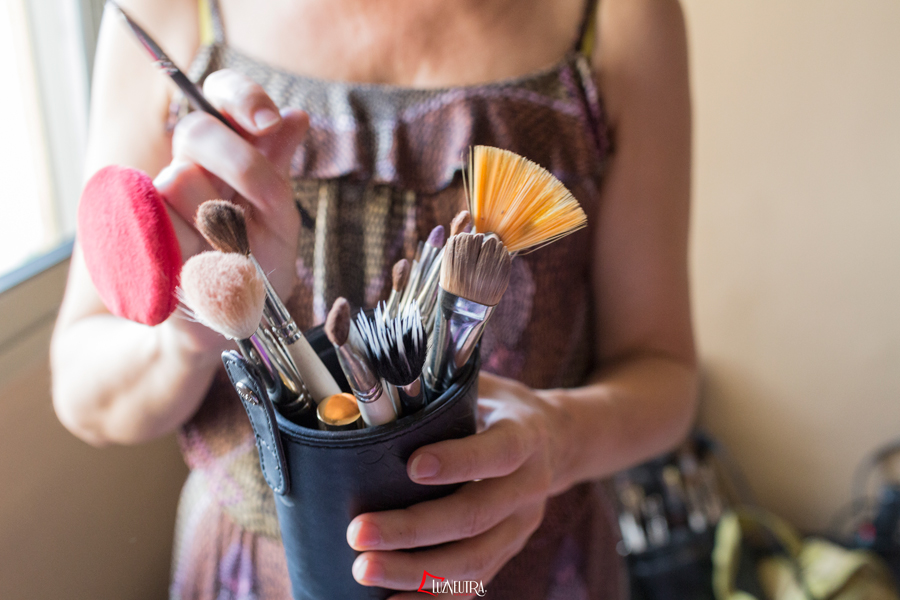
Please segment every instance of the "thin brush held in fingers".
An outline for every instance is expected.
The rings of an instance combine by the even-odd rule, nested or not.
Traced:
[[[223,200],[210,200],[202,204],[198,210],[196,221],[197,228],[212,246],[222,251],[240,254],[249,258],[262,278],[266,292],[264,310],[265,317],[278,338],[282,341],[298,373],[315,401],[319,402],[327,397],[340,392],[340,388],[327,368],[305,338],[266,276],[262,268],[251,253],[247,233],[245,213],[242,208],[231,202]]]
[[[398,413],[390,397],[383,387],[380,379],[374,371],[367,357],[363,341],[351,318],[349,303],[343,298],[338,298],[329,312],[324,328],[327,336],[335,348],[340,365],[359,404],[359,410],[367,426],[373,426],[395,421],[398,417]]]
[[[411,414],[424,407],[424,402],[420,378],[427,353],[427,339],[417,304],[414,300],[396,318],[384,319],[380,316],[381,307],[376,307],[374,318],[370,318],[361,312],[357,316],[356,324],[367,350],[369,359],[377,375],[387,383],[398,388],[404,414]]]
[[[423,375],[424,381],[433,394],[439,394],[453,381],[458,371],[469,359],[479,341],[485,325],[508,287],[511,268],[511,257],[500,239],[479,234],[462,233],[450,238],[446,246],[442,264],[439,296],[431,346]]]
[[[586,226],[586,216],[575,198],[555,176],[537,164],[509,151],[485,146],[474,146],[470,152],[468,173],[466,179],[469,208],[476,232],[497,234],[512,254],[543,246]]]
[[[196,86],[182,71],[178,69],[161,48],[117,3],[111,0],[107,0],[106,4],[114,8],[121,16],[140,43],[151,56],[157,66],[171,78],[184,94],[191,104],[193,108],[211,115],[223,123],[233,131],[237,132],[236,128],[217,110],[213,107]]]

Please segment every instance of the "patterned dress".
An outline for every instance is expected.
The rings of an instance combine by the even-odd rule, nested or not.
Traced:
[[[243,72],[262,85],[277,105],[300,107],[310,114],[310,130],[291,164],[296,200],[312,218],[302,228],[296,265],[298,283],[288,305],[301,329],[321,323],[335,297],[344,296],[356,307],[370,307],[389,294],[391,266],[402,257],[411,258],[417,245],[437,223],[445,226],[466,203],[460,175],[469,146],[480,143],[512,150],[546,167],[566,184],[591,218],[597,211],[599,189],[610,148],[605,117],[580,41],[555,67],[522,77],[488,84],[439,89],[420,89],[317,80],[288,73],[246,56],[228,45],[218,5],[201,3],[201,19],[210,29],[190,71],[196,81],[223,67]],[[262,478],[249,422],[223,371],[219,373],[198,413],[182,428],[179,438],[190,471],[179,505],[170,593],[172,599],[231,600],[277,600],[290,598],[290,589],[272,493]],[[482,348],[483,368],[539,389],[581,385],[593,367],[589,271],[593,231],[590,227],[542,249],[515,259],[509,288],[485,330]],[[487,586],[488,598],[526,600],[606,600],[624,597],[621,563],[615,551],[617,536],[605,494],[599,484],[582,484],[548,501],[544,522],[517,556]],[[173,116],[185,108],[183,100],[173,104]],[[584,24],[588,24],[595,7],[590,5]]]

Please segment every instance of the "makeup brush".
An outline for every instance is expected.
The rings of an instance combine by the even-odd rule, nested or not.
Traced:
[[[469,207],[476,232],[496,234],[512,254],[548,244],[586,226],[586,216],[577,201],[558,179],[541,166],[512,152],[486,146],[476,146],[470,151],[467,184]]]
[[[443,225],[438,225],[433,228],[424,244],[422,244],[420,256],[412,268],[407,286],[400,302],[400,309],[402,309],[418,296],[435,258],[444,244],[445,232]]]
[[[384,316],[389,317],[395,315],[401,297],[406,287],[409,278],[410,270],[410,265],[408,259],[400,259],[394,266],[392,270],[392,290],[385,307]]]
[[[443,259],[444,248],[441,248],[434,260],[417,298],[426,334],[430,338],[433,329],[434,317],[434,312],[436,304],[441,263]],[[450,223],[450,237],[466,231],[471,228],[471,214],[466,210],[461,210]]]
[[[455,216],[451,222],[450,231],[450,235],[453,236],[467,231],[471,224],[471,213],[467,210],[462,210]]]
[[[262,268],[251,254],[247,235],[246,220],[244,210],[234,203],[223,200],[210,200],[200,205],[195,219],[198,230],[211,245],[222,252],[231,252],[245,256],[254,264],[264,283],[266,291],[264,314],[278,337],[282,340],[302,379],[316,403],[327,397],[340,392],[340,388],[329,371],[305,338],[267,278]]]
[[[451,237],[446,246],[441,268],[440,289],[438,295],[438,313],[435,318],[433,340],[423,375],[426,384],[432,392],[439,393],[452,382],[460,368],[467,362],[480,338],[486,323],[508,287],[511,268],[511,257],[505,246],[498,238],[481,234],[461,233]]]
[[[391,398],[382,385],[380,379],[373,369],[367,358],[361,337],[351,318],[349,302],[343,298],[338,298],[327,316],[324,328],[326,335],[335,347],[340,365],[357,400],[362,418],[369,427],[394,421],[399,417]]]
[[[264,282],[256,268],[248,258],[240,254],[209,251],[191,257],[183,266],[180,295],[193,318],[229,339],[235,340],[246,359],[257,366],[273,402],[290,418],[308,410],[313,405],[306,388],[293,389],[291,380],[284,371],[279,359],[265,339],[260,327],[266,293]]]
[[[394,318],[383,318],[381,305],[376,307],[373,319],[361,312],[357,315],[356,324],[367,350],[367,355],[376,374],[389,384],[398,388],[404,414],[412,414],[425,406],[424,402],[420,377],[427,353],[427,339],[417,304],[415,300]]]

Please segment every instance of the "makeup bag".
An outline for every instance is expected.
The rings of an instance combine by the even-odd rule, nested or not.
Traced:
[[[274,493],[294,600],[382,600],[397,592],[359,585],[352,577],[351,567],[358,553],[350,548],[346,540],[346,531],[351,520],[360,513],[403,508],[449,494],[460,486],[426,486],[413,483],[407,475],[406,465],[409,457],[419,447],[439,441],[468,436],[476,432],[477,378],[480,366],[477,350],[451,386],[422,410],[392,423],[353,431],[324,431],[317,428],[315,414],[300,424],[289,421],[276,411],[253,367],[236,352],[222,353],[227,373],[239,394],[255,433],[262,471]],[[343,391],[350,391],[339,365],[335,350],[319,326],[306,334],[307,339],[337,380]]]

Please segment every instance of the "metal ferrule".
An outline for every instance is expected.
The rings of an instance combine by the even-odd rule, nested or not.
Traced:
[[[266,391],[273,403],[280,401],[285,391],[280,381],[272,370],[271,364],[265,360],[254,342],[255,335],[247,339],[241,339],[235,340],[242,355],[249,363],[256,367],[260,377],[266,388]]]
[[[438,293],[437,314],[435,318],[432,347],[429,353],[423,373],[424,380],[429,389],[435,392],[440,392],[452,382],[459,370],[470,358],[481,336],[486,322],[494,310],[494,306],[488,306],[459,297],[441,288]]]
[[[443,247],[432,262],[431,267],[417,297],[417,302],[419,307],[423,322],[426,326],[426,333],[430,327],[437,300],[441,267],[443,255]]]
[[[363,419],[367,426],[376,426],[397,420],[399,414],[390,395],[383,386],[381,380],[374,372],[365,356],[358,350],[360,346],[359,335],[356,331],[355,326],[351,325],[350,337],[343,346],[335,346],[340,365],[347,379],[349,385],[359,403],[359,409]]]
[[[265,342],[265,350],[279,377],[290,394],[278,408],[284,415],[289,417],[298,415],[307,410],[315,409],[316,405],[294,362],[281,342],[271,330],[261,327],[259,331],[261,340]]]
[[[264,271],[252,254],[249,258],[256,268],[262,279],[266,290],[266,295],[264,307],[264,315],[277,335],[288,345],[293,343],[303,335],[268,279]]]
[[[353,333],[351,339],[342,346],[335,346],[340,365],[354,394],[360,403],[367,403],[375,401],[383,392],[381,381],[373,371],[368,361],[361,353],[357,351],[352,342]]]

